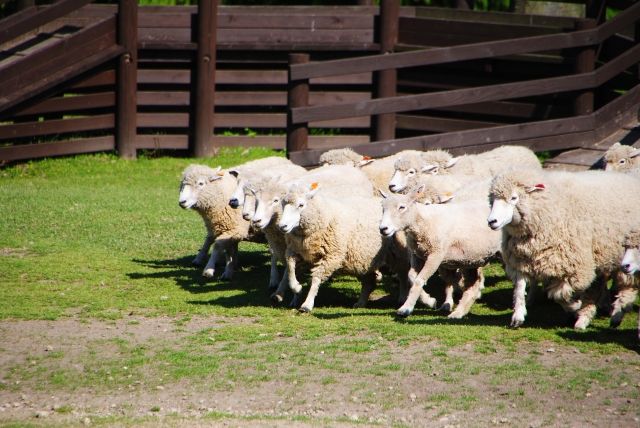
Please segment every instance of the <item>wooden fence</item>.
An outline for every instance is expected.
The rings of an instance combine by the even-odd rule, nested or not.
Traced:
[[[301,92],[309,79],[386,70],[399,70],[398,88],[420,87],[420,94],[405,94],[372,100],[321,106],[308,106],[306,99],[299,98],[291,107],[288,140],[289,157],[295,162],[304,165],[315,165],[322,150],[309,150],[304,135],[309,122],[414,112],[410,115],[397,115],[397,127],[418,130],[424,135],[359,145],[351,147],[363,155],[378,157],[409,149],[426,150],[440,148],[469,153],[485,151],[503,144],[527,145],[536,151],[588,147],[617,130],[623,122],[637,116],[640,99],[637,64],[640,60],[640,48],[634,39],[620,35],[640,20],[640,5],[634,4],[608,22],[599,18],[574,20],[574,31],[564,32],[571,27],[567,21],[561,31],[554,27],[533,28],[510,24],[458,23],[439,27],[428,18],[416,17],[400,18],[399,44],[431,44],[432,48],[406,52],[308,64],[290,63],[291,86]],[[437,33],[445,28],[452,30],[446,34]],[[482,42],[469,43],[474,38]]]
[[[138,149],[188,150],[199,156],[208,156],[219,146],[266,146],[284,149],[288,139],[290,157],[306,166],[316,162],[318,153],[331,147],[352,146],[364,154],[379,156],[410,147],[482,150],[501,142],[536,140],[532,147],[540,149],[575,147],[612,128],[621,108],[633,106],[637,74],[621,71],[638,62],[633,33],[627,28],[637,20],[635,9],[628,9],[616,19],[602,24],[602,16],[581,19],[426,8],[397,8],[397,2],[382,0],[381,8],[362,6],[320,7],[216,7],[214,2],[201,2],[199,7],[139,7],[119,12],[117,6],[92,4],[87,0],[63,0],[50,7],[30,7],[0,22],[0,77],[7,73],[26,85],[21,94],[12,83],[0,84],[13,94],[0,93],[0,161],[118,149],[121,156],[134,158]],[[14,25],[31,21],[36,14],[52,18],[27,28]],[[40,71],[25,75],[16,70],[30,70],[26,61],[41,65]],[[73,57],[82,64],[73,64],[73,74],[59,64]],[[48,59],[56,49],[63,55],[56,67]],[[552,144],[556,135],[572,135],[572,143],[565,137],[557,147]],[[296,128],[303,139],[291,138]]]

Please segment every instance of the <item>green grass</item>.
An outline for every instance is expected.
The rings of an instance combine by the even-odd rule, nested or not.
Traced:
[[[521,329],[510,329],[512,287],[497,262],[486,268],[486,290],[465,319],[449,320],[438,311],[419,306],[409,319],[396,318],[397,287],[387,276],[376,294],[388,295],[370,303],[367,309],[352,309],[360,290],[355,278],[339,276],[321,287],[313,314],[303,316],[283,305],[272,304],[268,288],[269,258],[264,244],[242,243],[240,256],[241,266],[231,282],[202,278],[200,269],[189,266],[206,234],[199,215],[178,208],[177,200],[181,171],[192,162],[227,167],[260,157],[284,154],[266,149],[223,149],[217,158],[201,160],[143,156],[133,162],[102,154],[43,160],[14,165],[0,171],[0,302],[0,320],[53,320],[73,318],[85,324],[115,325],[113,319],[130,328],[140,327],[140,320],[127,320],[128,316],[173,317],[167,333],[176,339],[152,338],[142,343],[126,332],[113,339],[82,341],[83,355],[75,356],[59,350],[25,356],[26,363],[5,363],[0,391],[20,392],[19,380],[38,390],[80,391],[98,386],[106,391],[137,390],[140,379],[152,389],[187,379],[206,392],[257,388],[277,379],[297,388],[336,388],[347,379],[372,379],[384,386],[374,397],[368,384],[353,383],[353,394],[389,410],[397,406],[397,389],[385,390],[415,373],[440,381],[450,389],[416,401],[435,412],[466,411],[487,403],[463,383],[480,375],[490,386],[510,385],[507,393],[492,404],[499,412],[508,400],[532,409],[524,385],[582,400],[592,383],[613,391],[621,382],[636,383],[614,359],[609,370],[563,364],[551,367],[543,363],[549,341],[600,357],[636,349],[636,315],[628,314],[619,329],[609,329],[607,318],[597,318],[585,332],[576,332],[565,326],[566,316],[558,305],[540,297]],[[445,287],[437,277],[429,280],[429,292],[442,301]],[[206,317],[208,326],[195,332],[184,329],[196,316]],[[407,362],[398,362],[396,354],[423,349]],[[301,400],[286,389],[275,391],[280,400]],[[81,372],[59,362],[75,358],[85,368]],[[458,354],[464,345],[475,358],[471,364]],[[638,399],[637,391],[627,397]]]

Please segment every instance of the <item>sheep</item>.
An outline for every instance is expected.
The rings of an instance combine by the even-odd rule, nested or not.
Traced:
[[[640,167],[640,150],[631,146],[625,145],[621,145],[619,141],[610,147],[605,153],[603,157],[603,160],[605,164],[605,171],[609,171],[624,172],[631,169]]]
[[[527,283],[545,281],[547,294],[568,312],[578,316],[573,328],[585,330],[596,311],[594,294],[606,292],[606,278],[620,270],[619,263],[622,256],[622,241],[631,228],[640,222],[640,181],[628,175],[601,171],[587,171],[575,173],[548,171],[526,167],[514,167],[497,174],[493,179],[490,191],[491,213],[487,220],[493,230],[503,230],[502,254],[507,276],[514,282],[514,310],[511,325],[517,327],[523,323],[526,315],[525,297]],[[596,284],[588,288],[597,277]]]
[[[208,233],[203,245],[192,264],[198,266],[205,262],[209,248],[213,245],[213,251],[203,271],[203,277],[213,277],[215,269],[215,262],[222,251],[226,251],[226,268],[220,279],[228,280],[232,278],[237,259],[237,250],[239,242],[250,237],[249,223],[243,220],[240,212],[229,207],[227,203],[229,196],[236,186],[236,178],[221,171],[221,167],[214,169],[204,165],[192,164],[184,170],[180,187],[179,204],[182,209],[194,209],[202,218]]]
[[[624,247],[625,251],[622,259],[620,263],[621,271],[625,274],[617,287],[618,292],[613,303],[613,309],[610,320],[610,325],[615,328],[619,326],[625,312],[629,312],[632,308],[637,296],[640,283],[640,229],[634,229],[627,234],[624,241]],[[638,329],[640,339],[640,318]]]
[[[355,196],[341,199],[335,196],[336,192],[331,188],[294,186],[282,199],[283,212],[278,225],[281,231],[285,233],[287,247],[286,256],[289,278],[289,285],[296,295],[293,301],[296,305],[302,288],[294,276],[297,258],[312,264],[310,285],[307,297],[298,310],[304,313],[312,311],[320,284],[337,272],[355,275],[361,282],[362,286],[360,298],[353,307],[364,307],[375,285],[376,270],[385,264],[400,277],[401,287],[406,288],[407,274],[410,265],[407,248],[400,246],[398,240],[384,238],[376,232],[382,215],[382,210],[379,199],[373,197]],[[436,300],[425,294],[424,303],[431,307],[435,306]]]
[[[387,188],[389,181],[393,175],[395,162],[400,157],[414,154],[419,155],[423,152],[410,150],[400,152],[383,158],[373,159],[367,156],[363,156],[355,152],[352,149],[347,148],[343,149],[334,149],[323,153],[320,157],[320,165],[350,165],[360,168],[367,176],[375,189],[382,188]]]
[[[279,283],[276,260],[286,264],[285,255],[286,246],[283,235],[277,227],[281,210],[279,201],[292,185],[309,186],[313,183],[319,183],[325,187],[348,184],[355,186],[359,189],[359,194],[372,196],[373,192],[371,184],[363,172],[348,166],[330,166],[310,171],[302,176],[284,181],[278,180],[280,178],[256,177],[248,180],[243,187],[247,196],[253,198],[254,204],[246,203],[243,209],[243,218],[251,220],[253,227],[262,230],[267,238],[272,255],[272,263],[269,288],[273,289],[277,287]],[[275,300],[282,301],[283,288],[279,288],[277,292],[271,297]],[[259,205],[259,198],[262,202],[259,213],[255,212]],[[285,270],[285,280],[289,279]],[[271,204],[268,210],[266,204]],[[278,202],[273,204],[274,199]]]
[[[254,177],[279,177],[283,181],[306,174],[307,170],[302,167],[289,162],[271,167],[247,167],[246,164],[229,170],[229,174],[233,175],[237,180],[237,186],[230,198],[228,203],[233,208],[238,208],[244,205],[244,191],[243,187],[246,181]]]
[[[447,186],[443,186],[440,190],[436,185],[438,180],[433,180],[437,178],[443,179],[456,177],[453,175],[448,175],[446,176],[433,176],[425,186],[425,197],[422,198],[422,202],[426,205],[432,204],[453,203],[470,200],[488,200],[489,190],[492,182],[492,178],[488,178],[479,180],[474,180],[456,189],[446,190]]]
[[[395,171],[388,185],[389,189],[394,192],[398,192],[411,188],[429,180],[435,174],[455,174],[477,179],[492,177],[499,171],[512,165],[528,165],[541,168],[541,165],[534,153],[526,147],[516,146],[502,146],[491,151],[476,155],[466,155],[454,158],[447,151],[436,150],[425,152],[419,155],[412,154],[400,157],[394,165]]]
[[[485,217],[489,212],[489,205],[484,201],[464,201],[454,205],[442,204],[427,206],[417,203],[426,186],[422,185],[406,195],[394,195],[380,191],[384,199],[382,203],[383,214],[379,227],[380,233],[385,236],[392,236],[399,231],[405,231],[408,237],[408,243],[412,253],[409,277],[413,279],[406,302],[397,310],[398,316],[407,317],[413,312],[416,301],[426,282],[437,270],[445,281],[447,298],[441,309],[447,311],[453,308],[452,292],[455,284],[463,283],[464,292],[456,309],[450,313],[449,318],[461,318],[468,313],[473,303],[479,298],[484,287],[484,277],[481,270],[495,255],[500,249],[501,233],[493,231],[486,227]]]

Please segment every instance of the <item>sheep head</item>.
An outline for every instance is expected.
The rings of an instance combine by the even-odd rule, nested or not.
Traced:
[[[410,154],[401,157],[397,159],[394,165],[395,170],[390,182],[389,183],[389,188],[393,193],[401,192],[406,189],[411,188],[417,185],[419,177],[424,171],[425,163],[421,156]]]
[[[491,228],[495,230],[499,230],[508,225],[518,226],[526,216],[529,210],[528,197],[535,197],[534,194],[543,194],[546,190],[545,179],[539,171],[532,168],[520,167],[522,168],[512,168],[496,175],[492,181],[490,193],[491,212],[488,218],[488,223]]]
[[[423,184],[406,195],[391,195],[381,190],[379,190],[384,199],[382,200],[383,213],[381,222],[379,228],[382,235],[387,237],[392,236],[398,231],[403,230],[413,224],[417,214],[415,206],[416,201],[423,195],[425,186]]]
[[[640,268],[640,230],[634,230],[626,236],[624,244],[625,248],[625,253],[621,262],[621,267],[624,272],[630,275],[634,275]]]
[[[281,214],[282,210],[281,199],[287,192],[287,188],[283,185],[273,181],[262,180],[261,182],[251,183],[247,186],[255,197],[255,211],[252,218],[252,226],[263,229],[269,225],[274,217]]]
[[[343,165],[358,166],[363,158],[363,157],[351,149],[346,148],[344,149],[335,149],[325,152],[320,156],[319,161],[320,165],[324,166],[329,165]]]
[[[214,169],[204,165],[193,164],[186,168],[182,176],[179,195],[179,204],[182,209],[189,209],[197,206],[199,194],[206,189],[207,185],[223,177],[225,173],[220,171],[221,167]]]
[[[295,228],[299,226],[302,213],[306,208],[308,203],[316,194],[319,191],[320,187],[317,183],[313,183],[310,188],[306,187],[293,186],[282,199],[281,203],[283,208],[283,212],[278,225],[281,231],[285,233],[291,233]]]
[[[636,149],[632,146],[622,145],[618,142],[611,146],[604,155],[603,159],[605,163],[605,170],[608,171],[622,172],[640,166],[640,149]]]

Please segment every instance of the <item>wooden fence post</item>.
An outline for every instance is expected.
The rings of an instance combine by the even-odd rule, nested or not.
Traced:
[[[399,0],[381,0],[379,17],[380,27],[380,55],[389,54],[394,52],[394,48],[398,40]],[[374,80],[377,84],[376,98],[396,97],[397,75],[397,69],[377,71],[377,78]],[[396,118],[395,113],[377,115],[374,119],[375,126],[374,141],[381,141],[394,139],[395,135],[395,124]]]
[[[287,115],[287,136],[286,143],[287,157],[291,152],[302,151],[308,150],[308,123],[292,124],[292,108],[305,107],[309,106],[309,80],[307,79],[292,81],[289,68],[288,84]],[[289,54],[289,65],[309,63],[309,54]]]
[[[574,71],[577,74],[587,73],[595,70],[595,46],[588,46],[579,49],[575,58]],[[594,105],[594,91],[592,90],[580,91],[574,101],[574,116],[580,116],[587,115],[593,113]],[[576,31],[592,29],[596,27],[597,23],[596,19],[580,19],[576,21]]]
[[[116,83],[116,98],[115,137],[118,156],[122,158],[136,159],[137,113],[137,61],[138,57],[137,46],[138,18],[138,7],[136,1],[126,0],[119,0],[118,6],[117,29],[117,41],[119,45],[124,47],[125,51],[118,59]]]
[[[196,61],[196,90],[194,150],[194,156],[200,158],[213,156],[215,151],[213,135],[214,121],[215,93],[216,53],[217,45],[217,15],[218,1],[198,1],[198,47]]]

